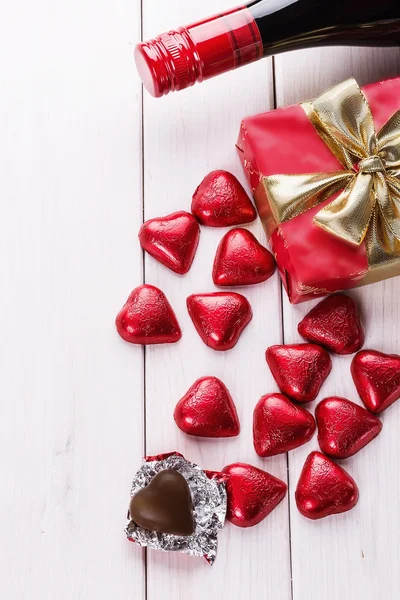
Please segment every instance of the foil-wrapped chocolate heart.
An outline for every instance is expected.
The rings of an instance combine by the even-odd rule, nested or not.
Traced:
[[[235,405],[229,391],[221,380],[215,377],[202,377],[195,382],[177,404],[174,413],[174,418],[177,425],[183,432],[193,436],[219,438],[237,436],[240,431],[240,425]]]
[[[285,483],[267,472],[246,463],[235,463],[225,467],[222,472],[229,476],[226,486],[227,490],[228,502],[227,519],[235,525],[244,528],[252,527],[258,524],[273,511],[286,495],[287,487]]]
[[[303,516],[313,520],[321,519],[330,515],[342,513],[350,510],[357,504],[359,496],[358,487],[350,475],[342,468],[330,459],[319,452],[312,452],[307,458],[300,476],[295,494],[296,503],[299,511]]]
[[[315,344],[297,344],[293,345],[278,345],[268,348],[266,352],[266,360],[277,383],[282,393],[294,400],[301,403],[305,403],[310,402],[316,398],[323,383],[330,373],[332,366],[331,358],[326,350]]]
[[[252,312],[250,304],[243,295],[232,292],[216,292],[218,293],[198,294],[193,294],[187,298],[187,306],[189,314],[198,333],[205,344],[214,350],[219,351],[225,351],[233,348],[237,343],[241,334],[252,318]]]
[[[256,219],[257,215],[255,208],[243,187],[234,175],[224,170],[217,170],[208,174],[203,180],[194,193],[191,208],[192,213],[201,224],[211,227],[224,227],[252,222]]]
[[[116,327],[119,334],[124,340],[133,344],[140,344],[144,345],[153,344],[175,343],[181,339],[182,333],[178,322],[174,312],[165,295],[161,290],[154,286],[146,284],[138,287],[132,291],[123,307],[116,317]]]
[[[268,457],[288,452],[308,442],[312,437],[316,428],[314,417],[304,408],[296,405],[285,396],[281,394],[276,393],[264,396],[260,399],[255,408],[253,418],[253,440],[256,453],[262,457]]]
[[[142,226],[139,233],[139,240],[142,247],[149,254],[165,266],[178,274],[183,275],[189,271],[195,256],[199,241],[200,235],[200,230],[199,225],[195,218],[191,214],[184,211],[180,211],[175,213],[162,217],[152,219],[145,222]]]
[[[397,400],[400,399],[400,355],[391,355],[372,350],[366,350],[358,353],[352,361],[351,370],[354,382],[357,388],[359,394],[367,409],[375,413],[381,413]]]
[[[352,456],[358,452],[378,435],[382,428],[382,423],[379,418],[360,406],[346,399],[338,397],[329,397],[320,402],[316,408],[315,414],[318,426],[318,440],[321,450],[329,456],[339,459],[344,459]]]
[[[357,305],[350,297],[343,294],[335,294],[325,299],[312,309],[304,318],[298,326],[298,330],[301,336],[310,342],[322,345],[330,351],[338,354],[345,355],[351,354],[357,352],[362,346],[364,342],[364,332],[361,324]]]
[[[274,258],[267,248],[261,245],[252,233],[245,229],[237,228],[229,231],[222,239],[218,247],[214,261],[213,272],[213,280],[216,286],[244,286],[257,284],[265,281],[271,277],[275,271],[275,262]]]

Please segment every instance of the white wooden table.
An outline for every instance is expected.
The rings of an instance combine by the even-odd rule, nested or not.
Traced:
[[[400,596],[399,438],[400,402],[386,412],[381,436],[345,465],[361,487],[360,503],[353,512],[318,522],[308,521],[297,512],[293,493],[305,456],[318,446],[316,440],[288,455],[260,461],[253,451],[251,429],[253,407],[262,394],[277,390],[263,358],[269,344],[298,341],[297,324],[312,304],[290,307],[277,277],[245,292],[252,304],[255,317],[233,352],[216,353],[202,345],[184,309],[187,294],[212,291],[211,264],[222,230],[202,229],[200,248],[190,273],[181,279],[140,252],[136,234],[143,219],[190,208],[191,194],[206,172],[219,167],[231,170],[244,182],[234,147],[241,117],[312,97],[327,87],[354,74],[361,84],[400,74],[400,50],[330,49],[294,53],[261,62],[159,101],[144,95],[133,65],[133,46],[139,40],[231,6],[233,0],[113,0],[36,0],[18,0],[4,5],[0,28],[0,183],[2,210],[0,244],[2,292],[1,333],[0,454],[1,491],[0,596],[6,600],[145,600],[202,599],[254,600],[397,600]],[[123,533],[131,479],[143,456],[176,449],[210,470],[239,460],[260,466],[289,483],[289,497],[259,526],[245,531],[228,524],[219,537],[219,554],[214,567],[190,557],[146,551],[127,542]],[[172,416],[174,405],[198,376],[217,375],[228,385],[239,409],[243,432],[237,439],[214,441],[189,439],[176,428]],[[141,348],[126,344],[115,334],[114,318],[130,291],[144,280],[165,290],[185,331],[182,341],[174,346]],[[355,291],[352,295],[361,302],[368,346],[389,352],[400,352],[400,279]],[[334,358],[334,370],[321,395],[340,394],[358,401],[349,373],[349,358]],[[249,227],[263,241],[260,222]]]

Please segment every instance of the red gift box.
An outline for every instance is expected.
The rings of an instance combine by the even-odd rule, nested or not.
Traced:
[[[400,274],[400,258],[397,245],[394,256],[384,258],[380,270],[371,270],[366,239],[359,245],[351,244],[317,225],[314,220],[317,213],[333,201],[339,194],[327,198],[317,205],[288,220],[271,225],[272,216],[271,206],[259,192],[263,179],[276,174],[293,175],[340,171],[344,168],[320,135],[301,105],[296,105],[243,119],[237,145],[239,156],[255,197],[257,208],[266,231],[290,302],[294,304],[335,292],[345,290]],[[369,103],[377,132],[400,108],[400,78],[366,86],[362,90]],[[395,208],[400,216],[400,205],[396,204]]]

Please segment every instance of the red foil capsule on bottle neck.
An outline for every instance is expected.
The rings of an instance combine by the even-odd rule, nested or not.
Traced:
[[[250,11],[245,7],[240,7],[203,21],[165,33],[151,40],[138,44],[135,50],[135,60],[139,74],[148,92],[155,97],[160,97],[172,91],[178,91],[210,78],[260,59],[263,55],[263,46],[260,31]]]

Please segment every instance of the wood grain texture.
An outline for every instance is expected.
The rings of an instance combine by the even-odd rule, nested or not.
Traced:
[[[151,348],[146,351],[146,434],[147,452],[151,454],[176,449],[205,468],[219,469],[232,462],[242,461],[260,466],[286,481],[286,456],[262,461],[257,459],[252,442],[252,411],[260,396],[275,389],[264,359],[266,346],[281,341],[280,290],[277,276],[260,286],[243,290],[253,306],[254,318],[243,334],[236,348],[226,353],[217,353],[206,347],[195,331],[186,310],[186,298],[190,293],[217,291],[210,278],[216,247],[226,230],[202,228],[199,249],[191,270],[187,276],[180,278],[146,256],[146,282],[161,286],[170,300],[183,327],[183,339],[176,346]],[[226,168],[245,181],[235,150],[241,117],[271,108],[273,95],[271,61],[267,61],[159,100],[145,96],[144,111],[145,136],[144,151],[145,217],[150,218],[181,209],[190,210],[192,193],[205,175],[212,169]],[[183,598],[229,598],[233,600],[247,598],[290,600],[290,581],[288,507],[286,500],[257,528],[242,530],[228,524],[220,534],[218,556],[212,569],[203,561],[183,556],[148,552],[148,600]],[[237,405],[242,427],[240,437],[228,440],[208,440],[191,438],[180,432],[173,420],[174,405],[197,378],[206,375],[219,376],[229,388]],[[144,38],[191,21],[217,11],[214,3],[208,0],[199,5],[195,0],[183,4],[178,0],[169,0],[168,11],[157,10],[158,0],[144,0]],[[260,240],[264,239],[259,222],[250,228]],[[230,7],[231,0],[219,1],[218,10]]]
[[[307,520],[298,513],[294,499],[294,492],[301,469],[309,452],[317,448],[316,438],[308,445],[290,453],[290,483],[291,521],[294,600],[336,600],[340,598],[347,600],[392,600],[400,596],[399,545],[400,520],[397,507],[400,489],[398,430],[400,415],[400,405],[396,404],[383,414],[384,427],[380,436],[353,458],[340,462],[354,477],[360,488],[360,500],[358,506],[349,513],[315,522]],[[314,97],[326,88],[354,75],[361,85],[400,74],[400,50],[334,48],[301,52],[276,58],[276,91],[278,106],[285,105]],[[399,278],[355,290],[350,293],[360,304],[366,331],[366,348],[372,348],[391,353],[400,353],[400,328]],[[350,375],[351,357],[334,357],[332,374],[325,384],[317,401],[329,395],[343,396],[361,404]],[[284,335],[286,344],[300,341],[297,331],[297,324],[315,303],[311,302],[294,308],[284,299]]]
[[[34,599],[84,600],[134,597],[140,600],[144,594],[144,569],[142,552],[127,543],[123,534],[131,478],[143,452],[143,370],[142,349],[127,346],[115,333],[114,317],[131,289],[141,282],[141,255],[134,234],[141,217],[141,170],[140,83],[132,77],[132,38],[140,35],[139,3],[117,0],[112,4],[85,0],[67,2],[40,0],[34,3],[20,1],[3,6],[0,33],[1,76],[0,81],[0,181],[2,208],[0,243],[2,292],[0,317],[2,341],[0,406],[1,534],[0,554],[1,596],[10,600]]]

